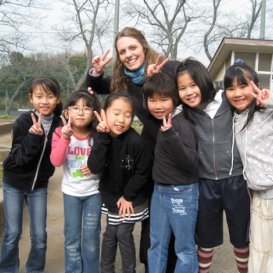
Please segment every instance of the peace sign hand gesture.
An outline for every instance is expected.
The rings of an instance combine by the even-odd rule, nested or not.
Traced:
[[[163,124],[160,129],[163,133],[164,132],[168,130],[172,127],[172,115],[171,112],[168,116],[168,117],[167,121],[164,115],[163,120]]]
[[[163,60],[160,64],[160,61],[162,57],[163,56],[159,54],[156,60],[156,63],[154,64],[150,64],[147,68],[147,76],[149,77],[155,74],[156,73],[160,72],[163,67],[169,60],[170,59],[167,59]]]
[[[102,109],[100,114],[96,111],[94,111],[94,113],[96,117],[99,122],[99,124],[97,126],[96,130],[99,132],[110,133],[110,129],[107,123],[106,119],[106,115],[104,110]]]
[[[36,121],[35,114],[33,113],[31,113],[31,116],[33,124],[29,130],[30,133],[32,134],[39,135],[43,135],[44,133],[41,123],[41,119],[42,115],[40,112],[38,116],[38,121]]]
[[[62,136],[67,140],[69,140],[72,134],[73,134],[73,129],[72,131],[71,125],[70,116],[67,123],[66,118],[65,120],[64,116],[60,115],[62,116],[60,116],[62,120],[63,126],[61,130]]]
[[[106,65],[114,58],[112,57],[106,58],[110,51],[110,49],[109,49],[101,56],[97,56],[92,59],[92,64],[93,70],[92,74],[95,76],[98,76],[102,74]]]
[[[259,89],[253,81],[250,81],[250,86],[251,84],[255,92],[250,91],[251,95],[256,99],[256,103],[258,106],[265,107],[268,101],[270,94],[270,90],[268,89]]]

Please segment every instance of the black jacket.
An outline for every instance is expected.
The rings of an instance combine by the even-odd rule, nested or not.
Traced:
[[[151,170],[151,159],[147,151],[144,147],[141,137],[136,133],[134,129],[130,128],[128,131],[117,137],[113,138],[107,133],[95,133],[94,138],[94,145],[92,148],[92,152],[88,159],[88,166],[91,172],[95,174],[101,173],[100,184],[99,189],[101,193],[103,202],[111,212],[117,213],[118,209],[116,205],[118,199],[122,196],[128,201],[132,201],[134,207],[144,204],[148,197],[147,192],[147,185]]]
[[[188,119],[186,119],[183,112],[182,112],[173,117],[172,122],[172,127],[168,130],[163,132],[159,130],[158,134],[153,165],[153,180],[157,183],[169,185],[185,185],[198,182],[198,161],[197,144],[192,125]]]
[[[51,142],[53,132],[60,122],[60,118],[55,116],[54,117],[50,130],[47,136],[43,135],[36,135],[29,133],[29,130],[33,124],[31,116],[31,111],[24,113],[18,117],[13,126],[13,137],[11,150],[8,156],[3,163],[4,174],[3,177],[3,182],[8,184],[15,188],[26,191],[31,191],[32,189],[43,188],[47,187],[49,178],[53,175],[55,168],[50,162]],[[35,178],[36,172],[38,177]]]

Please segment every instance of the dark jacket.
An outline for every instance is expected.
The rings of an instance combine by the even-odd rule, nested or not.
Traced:
[[[196,139],[194,134],[193,127],[189,120],[185,118],[184,113],[182,112],[172,118],[172,127],[168,130],[163,132],[159,130],[158,134],[153,165],[153,180],[157,183],[169,185],[185,185],[198,182],[198,157]]]
[[[228,104],[225,92],[222,93],[222,102],[214,118],[212,119],[203,111],[197,111],[193,109],[191,110],[191,114],[194,124],[194,128],[198,139],[199,167],[199,177],[201,178],[215,180],[224,179],[229,177],[241,175],[242,173],[242,165],[240,157],[233,132],[232,125],[233,114],[230,105]]]
[[[50,162],[51,142],[53,132],[60,122],[60,117],[54,117],[50,130],[47,136],[43,135],[37,135],[29,133],[29,130],[33,124],[31,116],[31,111],[19,115],[13,126],[13,137],[11,150],[8,156],[3,163],[4,174],[3,177],[3,181],[15,188],[26,191],[31,191],[32,189],[43,188],[47,187],[49,178],[53,175],[55,168]]]
[[[134,207],[144,204],[148,197],[147,194],[147,184],[151,169],[151,159],[148,152],[144,147],[141,137],[136,133],[134,129],[130,128],[128,131],[117,137],[113,138],[107,133],[95,133],[94,138],[94,145],[92,148],[92,152],[88,159],[88,166],[91,172],[95,174],[101,173],[99,189],[101,193],[103,202],[111,212],[118,213],[118,209],[116,204],[119,198],[122,196],[128,201],[132,201]]]

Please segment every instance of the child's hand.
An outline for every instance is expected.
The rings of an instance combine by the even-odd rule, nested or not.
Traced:
[[[87,165],[86,163],[85,165],[84,165],[79,169],[81,173],[85,176],[89,176],[92,175],[92,174],[90,170]]]
[[[95,74],[94,76],[102,74],[106,65],[111,61],[113,57],[110,57],[106,59],[106,56],[109,54],[110,50],[109,48],[102,56],[97,56],[92,59],[92,66],[94,70]]]
[[[268,89],[259,89],[253,81],[250,81],[250,83],[252,86],[254,90],[254,92],[250,92],[252,96],[256,99],[256,103],[258,106],[265,107],[268,101],[270,94],[270,90]]]
[[[155,74],[156,73],[160,72],[163,67],[169,60],[169,59],[162,60],[164,61],[160,63],[160,60],[162,56],[159,54],[156,60],[156,63],[154,64],[150,64],[147,68],[147,76],[149,77]]]
[[[167,121],[164,115],[163,120],[163,124],[160,129],[162,130],[160,131],[164,131],[162,132],[169,130],[172,126],[172,114],[170,114],[168,115],[168,119]]]
[[[31,116],[33,124],[29,130],[30,133],[37,135],[43,135],[44,133],[41,123],[41,118],[42,116],[40,112],[38,116],[38,121],[36,121],[35,114],[33,113],[31,113]]]
[[[97,126],[96,130],[99,132],[109,133],[110,131],[110,130],[107,123],[106,118],[105,112],[102,108],[100,115],[97,111],[94,111],[94,113],[96,117],[99,122],[99,124]]]
[[[69,117],[68,122],[67,122],[65,118],[61,115],[60,117],[61,117],[63,124],[64,125],[61,130],[62,136],[67,140],[69,140],[71,136],[73,133],[73,131],[71,127],[71,122]]]
[[[133,214],[134,212],[134,211],[133,207],[132,202],[125,200],[124,196],[120,197],[117,203],[117,207],[119,208],[119,216],[124,218],[127,214],[128,216],[129,217],[130,217],[132,212]]]

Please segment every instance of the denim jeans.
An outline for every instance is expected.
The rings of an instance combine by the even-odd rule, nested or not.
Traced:
[[[4,203],[4,233],[0,256],[0,273],[19,273],[19,250],[18,246],[22,231],[23,213],[23,205],[25,200],[26,202],[29,212],[30,226],[31,248],[25,268],[25,273],[40,273],[44,272],[47,243],[46,222],[47,214],[47,188],[38,189],[30,192],[25,192],[12,187],[5,183],[3,183]]]
[[[198,183],[189,185],[169,186],[155,184],[152,197],[151,210],[151,214],[150,218],[151,222],[151,228],[150,232],[151,246],[148,253],[149,272],[158,273],[162,273],[166,272],[169,242],[172,231],[175,237],[175,252],[177,256],[177,260],[174,273],[198,273],[198,262],[195,242],[194,238],[198,209]]]
[[[107,224],[105,232],[103,236],[102,248],[101,259],[101,269],[100,273],[115,273],[115,261],[117,248],[117,244],[119,244],[120,251],[122,263],[122,273],[135,273],[136,261],[135,245],[134,242],[133,232],[135,224],[131,223],[122,223],[124,224],[114,225]]]
[[[100,230],[101,206],[101,195],[98,193],[93,195],[84,197],[77,197],[63,194],[64,202],[64,228],[65,244],[64,248],[65,254],[65,273],[99,273]]]

